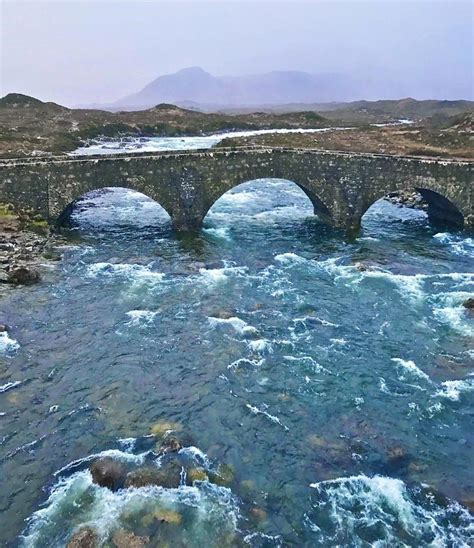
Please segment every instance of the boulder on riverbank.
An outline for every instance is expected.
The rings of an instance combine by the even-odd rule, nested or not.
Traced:
[[[22,211],[16,213],[10,205],[0,204],[0,283],[5,284],[22,286],[36,284],[41,278],[36,266],[46,261],[60,260],[61,256],[54,248],[53,244],[58,241],[58,236],[51,233],[48,223],[30,212]]]
[[[89,468],[93,482],[102,487],[106,487],[114,491],[122,487],[125,479],[126,470],[123,464],[109,457],[105,457],[97,460],[92,463]]]
[[[9,271],[8,274],[7,282],[14,285],[32,285],[39,282],[41,278],[39,272],[34,269],[30,267],[22,266],[18,266]]]

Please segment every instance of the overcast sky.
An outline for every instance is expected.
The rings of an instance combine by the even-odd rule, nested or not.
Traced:
[[[1,0],[1,95],[11,92],[19,92],[71,106],[78,104],[108,102],[137,91],[158,76],[190,66],[199,66],[216,75],[235,75],[280,70],[302,70],[313,73],[334,72],[401,79],[407,83],[412,95],[424,95],[424,89],[436,89],[438,98],[472,98],[473,56],[473,8],[471,2],[402,0],[352,1],[300,1],[276,2],[251,0],[247,1],[124,1],[106,0],[84,1],[69,0],[45,1]]]

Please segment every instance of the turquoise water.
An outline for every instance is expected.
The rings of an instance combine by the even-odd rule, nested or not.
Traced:
[[[156,203],[139,194],[122,190],[88,195],[75,211],[60,262],[43,270],[44,283],[6,294],[1,301],[2,320],[13,327],[0,341],[0,476],[1,546],[64,546],[75,527],[92,523],[108,547],[114,530],[122,526],[141,535],[156,535],[171,546],[469,546],[474,525],[466,507],[473,501],[474,482],[471,474],[474,326],[461,304],[474,292],[473,241],[467,234],[441,231],[430,226],[422,213],[379,202],[366,213],[359,239],[348,243],[341,234],[319,223],[306,196],[292,182],[264,180],[244,184],[223,196],[211,209],[201,233],[183,236],[173,233],[166,214]],[[113,492],[92,484],[87,466],[98,455],[112,455],[133,469],[144,463],[158,467],[151,428],[162,420],[189,436],[189,444],[177,457],[184,470],[197,466],[210,474],[224,464],[233,472],[224,487],[203,480],[174,489],[151,487]],[[166,523],[158,533],[146,526],[143,516],[164,510],[178,513],[179,523]]]

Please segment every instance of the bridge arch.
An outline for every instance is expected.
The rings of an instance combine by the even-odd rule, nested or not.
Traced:
[[[171,216],[161,204],[152,198],[143,193],[126,187],[115,186],[113,187],[100,187],[91,191],[88,191],[66,205],[62,212],[57,216],[56,225],[60,227],[71,224],[71,219],[73,214],[80,211],[84,212],[87,211],[100,212],[103,221],[111,226],[116,225],[126,225],[143,224],[148,221],[152,224],[171,221]],[[153,204],[153,213],[151,214],[147,211],[142,211],[146,204]],[[123,214],[127,209],[131,210],[130,218],[124,217]],[[112,209],[108,214],[103,212],[107,208]],[[138,218],[139,222],[135,223]]]
[[[330,211],[324,202],[313,192],[302,184],[290,178],[285,178],[272,176],[266,177],[253,178],[246,180],[236,180],[234,184],[229,185],[218,192],[213,193],[206,201],[203,210],[203,221],[219,200],[229,193],[246,185],[251,184],[265,185],[283,182],[293,185],[299,189],[308,199],[311,205],[314,214],[324,222],[330,223],[332,218]]]
[[[404,186],[400,188],[395,188],[389,192],[378,193],[365,202],[362,210],[361,217],[378,201],[387,197],[394,192],[412,191],[420,195],[426,205],[426,212],[430,223],[452,226],[453,228],[463,229],[465,222],[464,216],[460,208],[456,205],[455,201],[450,200],[445,194],[429,188],[420,187],[415,184]]]

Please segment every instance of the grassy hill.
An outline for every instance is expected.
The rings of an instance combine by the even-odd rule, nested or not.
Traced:
[[[474,102],[463,100],[450,101],[446,100],[418,100],[407,98],[398,100],[360,101],[345,103],[329,103],[270,105],[254,106],[253,110],[257,109],[271,113],[288,113],[298,111],[315,111],[330,119],[350,121],[355,123],[371,122],[380,122],[405,118],[417,121],[436,115],[448,117],[458,115],[467,112],[474,112]],[[225,113],[249,113],[253,109],[248,107],[221,109]],[[205,110],[211,110],[211,106],[206,106]],[[195,109],[199,105],[194,105]]]
[[[419,132],[419,126],[425,128],[421,134],[427,136],[432,144],[443,148],[444,144],[458,141],[462,149],[471,146],[471,137],[467,132],[472,126],[474,103],[467,101],[416,101],[411,99],[340,104],[330,104],[331,110],[324,110],[324,116],[311,110],[286,112],[209,113],[181,108],[170,104],[161,104],[149,109],[139,111],[115,112],[92,109],[72,109],[50,102],[46,102],[21,94],[10,94],[0,99],[0,157],[40,156],[67,152],[73,150],[85,141],[102,136],[112,138],[124,136],[164,136],[197,135],[233,130],[285,128],[315,128],[337,126],[360,126],[373,138],[376,132],[369,124],[406,118],[417,120],[417,126],[411,130]],[[259,142],[282,142],[289,143],[310,138],[286,136],[261,138]],[[350,137],[349,142],[357,149],[357,143]],[[418,140],[417,133],[412,133],[414,141]],[[384,133],[384,138],[395,133]],[[360,130],[357,135],[362,138]]]
[[[72,109],[19,94],[10,94],[0,99],[0,156],[9,157],[58,153],[74,150],[85,140],[102,136],[108,137],[131,136],[155,136],[196,135],[236,129],[289,128],[301,127],[308,128],[326,127],[332,123],[314,112],[297,112],[286,114],[252,113],[243,115],[215,113],[209,114],[181,108],[167,104],[162,104],[146,110],[130,112],[112,112],[89,109]]]

